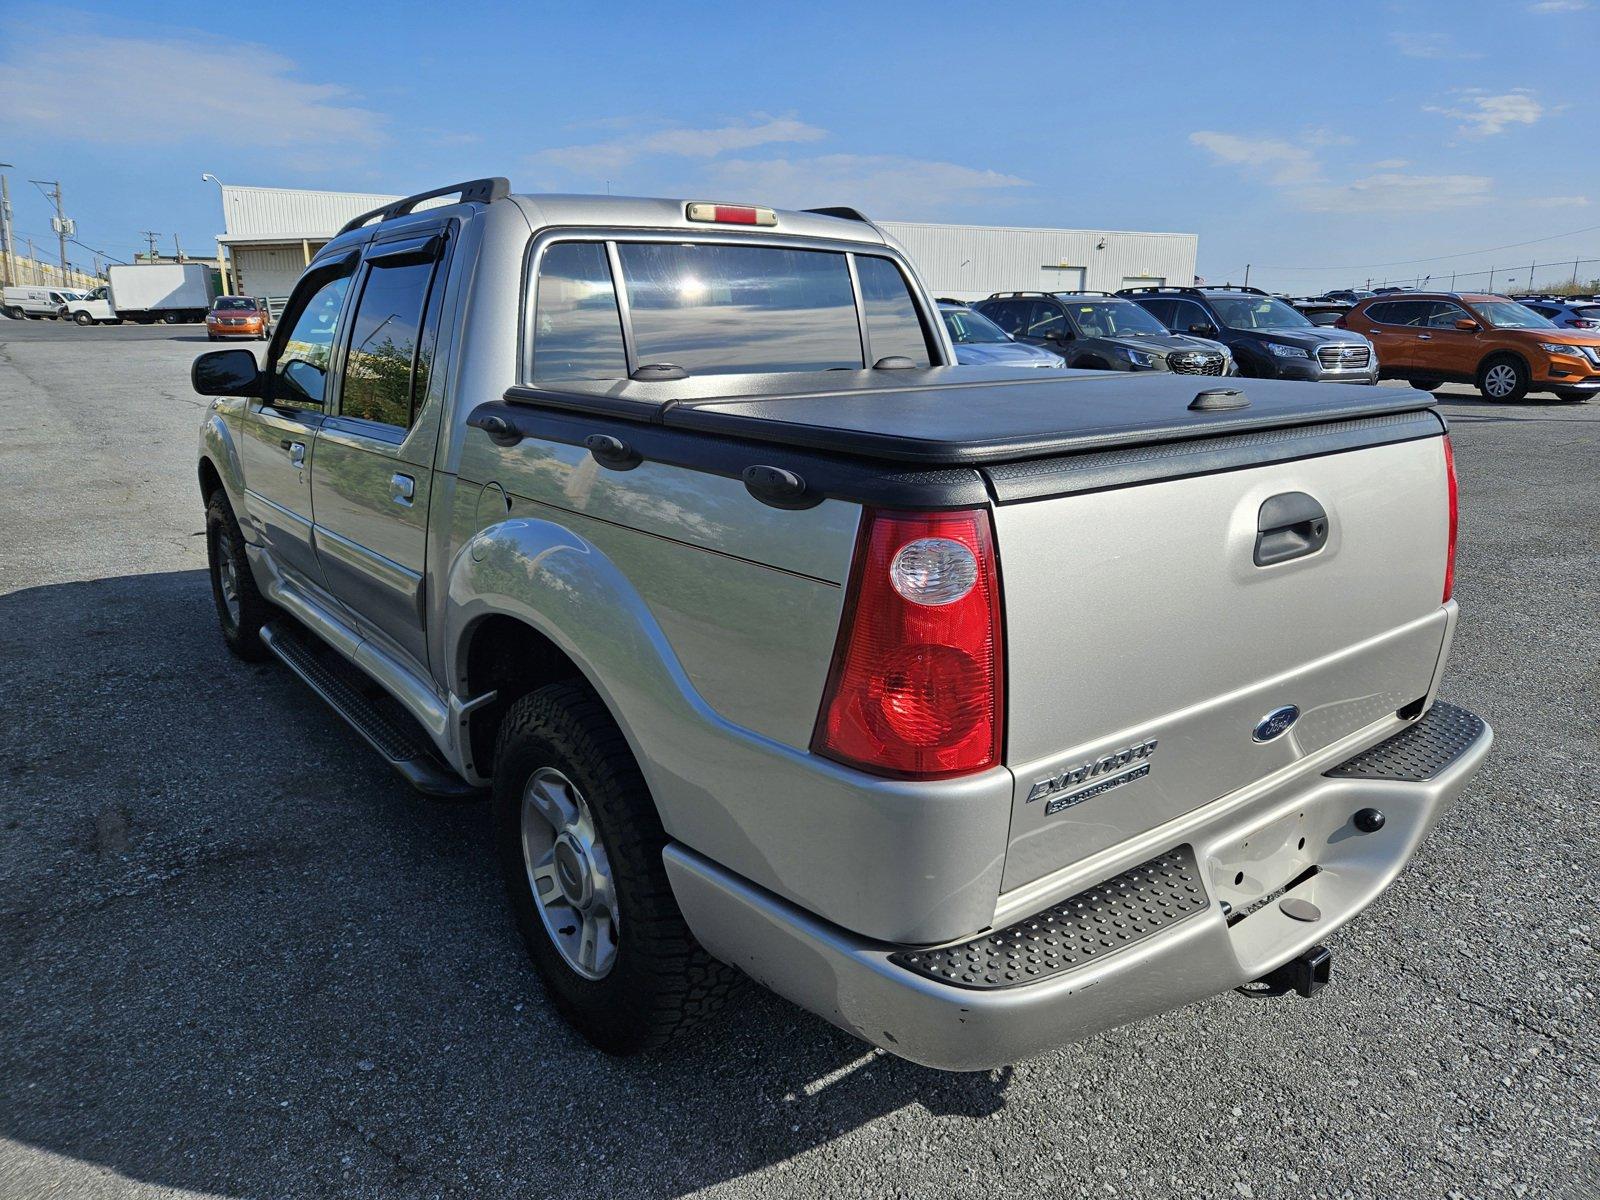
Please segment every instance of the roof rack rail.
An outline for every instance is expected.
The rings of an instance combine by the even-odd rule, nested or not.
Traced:
[[[963,306],[967,306],[968,302],[951,297],[945,296],[940,296],[935,299],[936,304],[946,304]]]
[[[1094,296],[1115,297],[1116,293],[1109,291],[1097,289],[1065,289],[1052,294],[1063,296]]]
[[[445,196],[459,195],[459,203],[491,204],[510,196],[510,181],[504,177],[489,177],[454,184],[411,195],[361,214],[347,222],[339,231],[339,236],[360,228],[376,220],[384,221],[409,214],[423,201]]]
[[[1195,295],[1203,295],[1209,292],[1224,291],[1241,292],[1265,296],[1269,294],[1259,288],[1245,285],[1221,284],[1191,285],[1152,285],[1121,289],[1116,294],[1120,296],[1168,293]]]

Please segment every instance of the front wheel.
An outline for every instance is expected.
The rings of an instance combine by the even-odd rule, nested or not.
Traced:
[[[1442,385],[1442,380],[1430,377],[1415,377],[1408,381],[1411,387],[1431,393],[1436,391]]]
[[[647,786],[623,736],[598,697],[582,682],[564,682],[541,688],[515,702],[500,723],[494,774],[495,838],[514,921],[554,1007],[588,1042],[611,1054],[632,1054],[660,1045],[695,1020],[719,1008],[737,977],[733,969],[710,958],[693,938],[675,902],[661,858],[666,839]]]
[[[209,571],[214,601],[225,642],[233,653],[247,662],[263,661],[270,654],[260,637],[261,627],[271,614],[271,606],[258,590],[246,556],[244,539],[224,492],[218,489],[208,501],[206,529]]]
[[[1486,399],[1501,402],[1518,402],[1527,394],[1531,379],[1528,368],[1518,359],[1506,357],[1488,359],[1480,368],[1477,377],[1477,387]]]
[[[78,325],[84,327],[90,326],[94,324],[94,318],[89,313],[80,311],[74,315],[74,322]]]

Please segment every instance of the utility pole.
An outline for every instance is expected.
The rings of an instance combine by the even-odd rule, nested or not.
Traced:
[[[58,238],[59,260],[62,282],[62,286],[66,286],[68,270],[67,251],[67,241],[75,232],[75,225],[64,213],[61,185],[59,181],[29,180],[36,186],[53,202],[55,210],[52,226]],[[51,190],[44,191],[47,184]]]
[[[0,272],[4,286],[10,286],[16,283],[13,264],[14,254],[10,200],[7,180],[3,170],[0,170],[0,264],[4,265]],[[12,168],[13,164],[0,162],[0,168]],[[1573,277],[1576,279],[1576,262]]]
[[[39,265],[35,253],[33,239],[30,237],[27,238],[27,258],[30,263],[30,273],[33,277],[30,282],[37,284],[42,282],[39,276]]]
[[[1486,290],[1490,293],[1493,293],[1494,287],[1494,278],[1495,268],[1491,267],[1489,272],[1488,285]]]
[[[159,235],[156,231],[142,231],[141,236],[145,237],[149,244],[149,261],[154,262],[158,256],[157,247],[157,242]]]

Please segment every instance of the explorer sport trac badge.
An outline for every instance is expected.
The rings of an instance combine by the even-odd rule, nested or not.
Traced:
[[[1027,801],[1046,800],[1045,815],[1053,815],[1067,808],[1149,775],[1151,768],[1150,759],[1157,745],[1157,739],[1149,740],[1067,769],[1037,781],[1031,787]]]

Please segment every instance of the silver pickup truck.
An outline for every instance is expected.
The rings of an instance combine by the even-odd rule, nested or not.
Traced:
[[[244,659],[281,658],[422,792],[461,799],[489,792],[512,913],[554,1006],[595,1045],[620,1054],[655,1045],[719,1004],[741,972],[890,1053],[945,1069],[986,1069],[1229,988],[1310,995],[1329,978],[1325,939],[1388,886],[1489,751],[1485,722],[1435,698],[1454,629],[1455,476],[1444,422],[1418,391],[957,366],[935,305],[899,248],[860,214],[660,200],[516,195],[494,178],[408,198],[350,222],[306,268],[265,352],[214,350],[194,363],[193,386],[210,397],[197,464],[217,607],[226,641]]]

